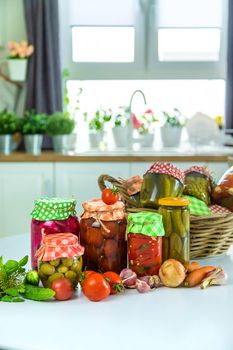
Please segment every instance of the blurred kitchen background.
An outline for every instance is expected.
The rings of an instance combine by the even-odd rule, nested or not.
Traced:
[[[164,146],[178,146],[178,141],[170,144],[166,142],[166,134],[161,141],[161,128],[167,121],[167,116],[178,118],[174,108],[179,110],[180,131],[176,136],[187,148],[187,142],[195,146],[199,144],[232,144],[231,136],[225,137],[222,129],[231,129],[233,121],[231,99],[226,100],[226,90],[231,97],[232,84],[231,54],[232,46],[231,30],[233,26],[229,15],[232,4],[226,0],[55,0],[48,1],[14,0],[0,0],[0,47],[1,51],[0,70],[0,110],[14,111],[20,117],[27,111],[50,114],[62,110],[68,110],[75,123],[70,149],[81,152],[93,149],[108,150],[129,147],[128,142],[129,130],[114,126],[134,127],[133,140],[130,146],[135,150],[145,147],[159,150]],[[11,75],[10,65],[14,59],[7,46],[15,42],[19,43],[25,40],[34,47],[34,52],[26,59],[27,65],[25,75],[20,79]],[[130,98],[135,90],[142,90],[146,98],[146,105],[140,93],[136,94],[130,107]],[[51,149],[52,143],[48,141],[44,146]],[[167,129],[168,138],[175,138],[170,134]]]

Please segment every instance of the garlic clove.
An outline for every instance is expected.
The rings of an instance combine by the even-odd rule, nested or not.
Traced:
[[[226,273],[221,267],[217,267],[215,270],[210,272],[202,282],[200,287],[202,288],[200,289],[205,289],[210,286],[213,285],[224,285],[226,282],[228,277]]]
[[[145,293],[151,290],[151,288],[145,281],[137,279],[136,286],[137,291],[140,293]]]

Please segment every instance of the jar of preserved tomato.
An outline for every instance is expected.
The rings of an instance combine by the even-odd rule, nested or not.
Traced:
[[[94,199],[83,203],[84,212],[81,216],[80,227],[80,242],[85,247],[84,260],[84,264],[89,269],[102,272],[111,271],[118,273],[124,268],[127,267],[127,242],[125,232],[126,234],[126,223],[123,202],[119,201],[114,204],[110,205],[105,204],[101,199]]]
[[[42,229],[46,235],[50,234],[67,232],[71,232],[77,236],[79,236],[80,227],[75,208],[77,202],[73,199],[49,198],[40,198],[34,202],[34,208],[31,214],[32,215],[31,228],[31,261],[33,269],[37,269],[37,259],[35,256],[35,254],[40,245],[42,237]]]
[[[140,194],[140,202],[142,207],[149,208],[158,209],[158,202],[159,198],[168,197],[181,197],[184,187],[184,173],[172,164],[163,162],[155,162],[151,167],[143,176],[143,182]]]
[[[49,235],[45,235],[43,229],[41,245],[37,251],[36,256],[38,260],[38,272],[41,280],[44,287],[50,288],[53,281],[59,278],[65,277],[70,280],[75,289],[82,272],[82,256],[84,252],[84,248],[78,243],[78,237],[71,233],[62,233]]]
[[[190,254],[190,215],[188,206],[190,200],[182,198],[161,198],[159,201],[159,212],[163,218],[163,223],[165,231],[165,237],[163,237],[163,261],[172,258],[178,260],[186,266],[189,264]]]
[[[164,229],[162,221],[162,217],[160,214],[151,212],[139,212],[137,213],[130,213],[128,216],[128,223],[127,227],[128,237],[128,256],[129,266],[138,276],[153,275],[157,275],[162,262],[162,237],[164,234]]]

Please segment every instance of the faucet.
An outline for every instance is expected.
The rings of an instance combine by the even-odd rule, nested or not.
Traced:
[[[134,97],[137,93],[141,94],[141,95],[143,98],[145,106],[147,104],[145,95],[142,90],[138,89],[132,93],[132,94],[130,98],[129,109],[130,117],[128,131],[128,147],[131,151],[132,150],[133,142],[133,126],[132,115],[133,117],[132,109],[132,105]]]

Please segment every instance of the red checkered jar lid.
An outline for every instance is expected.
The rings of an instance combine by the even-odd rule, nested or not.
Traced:
[[[207,167],[205,167],[194,165],[196,166],[193,166],[184,171],[185,176],[186,175],[190,173],[194,173],[192,172],[198,173],[205,176],[209,179],[210,182],[212,182],[212,177]]]
[[[183,185],[184,183],[184,174],[182,171],[172,164],[164,162],[155,162],[146,173],[146,174],[151,173],[157,173],[170,175],[174,177],[179,180]]]
[[[84,248],[78,242],[78,237],[71,233],[59,233],[57,234],[42,235],[42,240],[40,248],[37,250],[36,255],[38,261],[49,261],[54,260],[58,258],[69,258],[80,257],[84,252]]]

